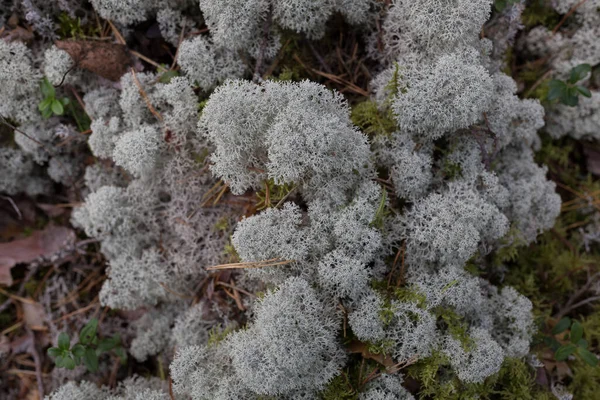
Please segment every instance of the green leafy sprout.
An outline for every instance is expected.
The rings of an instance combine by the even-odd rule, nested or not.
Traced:
[[[568,317],[564,317],[558,322],[552,330],[552,335],[557,335],[565,332],[569,330],[565,335],[565,339],[570,341],[563,345],[553,337],[547,336],[545,339],[546,344],[555,352],[554,355],[557,361],[566,361],[570,355],[575,355],[587,364],[593,367],[597,366],[599,362],[598,358],[588,350],[588,342],[583,338],[584,330],[582,325],[579,321],[572,320]]]
[[[89,321],[81,330],[79,334],[79,342],[71,347],[69,335],[63,332],[58,336],[58,346],[49,348],[47,353],[55,359],[55,363],[57,367],[73,370],[77,366],[83,363],[90,372],[98,372],[98,359],[104,353],[111,351],[120,359],[122,364],[126,364],[127,355],[121,344],[121,338],[117,333],[112,337],[99,339],[97,335],[98,320],[94,318]]]
[[[577,106],[579,102],[579,95],[580,95],[590,98],[592,93],[586,87],[576,84],[585,78],[592,71],[591,64],[580,64],[572,69],[570,73],[569,79],[565,81],[554,79],[549,82],[549,89],[547,97],[548,101],[552,102],[556,100],[565,105],[573,107]]]
[[[38,108],[44,118],[46,119],[54,115],[58,116],[63,115],[65,110],[64,108],[69,104],[70,100],[66,97],[58,99],[56,97],[56,91],[53,85],[44,77],[40,85],[43,96],[44,96],[43,100],[39,103]]]

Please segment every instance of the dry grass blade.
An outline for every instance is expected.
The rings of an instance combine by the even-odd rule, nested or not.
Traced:
[[[138,88],[140,94],[144,100],[147,106],[150,111],[159,121],[163,121],[163,118],[161,114],[154,108],[149,99],[138,78],[134,68],[132,67],[130,68],[135,83]]]
[[[276,258],[258,262],[245,262],[237,263],[223,264],[209,267],[205,270],[210,271],[233,269],[261,268],[275,266],[290,264],[296,261],[294,260],[283,260]]]

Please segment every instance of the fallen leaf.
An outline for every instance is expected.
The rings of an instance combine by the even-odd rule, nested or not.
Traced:
[[[5,243],[0,243],[0,284],[12,285],[11,268],[20,263],[27,263],[35,260],[41,257],[49,257],[56,253],[63,248],[74,243],[75,238],[75,234],[73,230],[65,227],[50,226],[42,231],[36,231],[29,237]]]
[[[118,81],[129,69],[132,62],[131,57],[125,45],[95,41],[72,40],[74,41],[56,41],[55,45],[69,54],[78,67],[89,71],[112,81]]]
[[[27,326],[32,327],[38,327],[43,325],[47,321],[47,317],[45,311],[43,307],[40,303],[34,302],[32,298],[32,303],[27,303],[23,302],[22,304],[24,321]]]
[[[393,368],[396,364],[391,357],[380,354],[375,354],[369,351],[368,345],[362,342],[357,341],[353,341],[348,348],[349,353],[360,353],[364,358],[371,359],[375,361],[389,369]]]
[[[34,35],[32,31],[24,28],[20,26],[16,26],[14,29],[8,30],[2,33],[2,39],[8,42],[20,41],[21,42],[29,43],[34,40]]]

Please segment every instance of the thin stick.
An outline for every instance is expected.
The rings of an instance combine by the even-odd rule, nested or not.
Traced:
[[[283,203],[284,201],[288,199],[288,198],[291,194],[291,193],[295,191],[295,189],[299,186],[295,186],[276,204],[275,208],[279,208]]]
[[[131,67],[131,72],[135,82],[140,94],[144,100],[147,106],[150,111],[158,120],[162,122],[163,118],[159,112],[153,107],[148,97],[141,84],[133,67]]]
[[[117,40],[120,44],[125,45],[126,45],[126,41],[118,30],[110,20],[107,20],[107,21]]]
[[[559,29],[566,21],[580,6],[584,4],[587,0],[581,0],[581,1],[572,7],[569,11],[561,20],[556,27],[552,30],[552,35],[555,35]]]
[[[177,47],[176,52],[174,56],[172,64],[170,68],[172,70],[174,69],[177,62],[181,44],[184,38],[184,34],[186,26],[187,21],[184,17],[182,27],[179,38]]]
[[[20,296],[15,295],[7,291],[2,288],[0,288],[0,293],[4,294],[6,296],[19,301],[23,303],[31,304],[35,305],[36,303],[34,300],[25,298]]]
[[[53,323],[57,323],[61,321],[69,318],[75,315],[83,313],[91,309],[99,306],[99,303],[97,303],[98,297],[97,295],[94,300],[89,305],[62,316],[61,317],[57,319],[52,321]]]
[[[218,285],[230,288],[238,291],[251,297],[257,297],[256,295],[252,293],[233,285],[226,283],[227,282],[218,281],[217,284]]]
[[[163,283],[161,282],[158,283],[165,289],[165,290],[174,295],[183,299],[192,299],[194,296],[185,295],[177,292],[171,289]]]
[[[151,59],[138,52],[134,50],[129,50],[130,54],[131,54],[140,59],[154,66],[164,72],[168,72],[169,70]]]
[[[86,109],[85,104],[82,99],[77,92],[74,87],[69,86],[69,88],[81,107],[90,120],[91,121],[93,121],[93,119],[89,114]],[[90,132],[91,134],[91,129]]]
[[[235,283],[232,278],[230,281],[231,283],[231,287],[233,291],[234,299],[238,308],[241,310],[239,311],[245,311],[246,309],[242,302],[239,292],[235,286],[234,283]]]
[[[537,80],[534,84],[524,95],[525,98],[528,98],[541,84],[544,81],[551,76],[554,72],[553,70],[549,70],[541,77]]]
[[[279,51],[277,56],[273,63],[270,65],[266,72],[262,75],[263,80],[269,78],[267,77],[271,76],[277,66],[283,57],[284,56],[284,52],[291,40],[292,39],[288,39],[284,45],[283,45]]]
[[[15,203],[11,197],[7,196],[0,196],[2,198],[8,201],[11,205],[15,211],[17,215],[19,220],[22,220],[22,215],[20,210]]]
[[[267,260],[258,262],[235,263],[223,264],[209,267],[205,270],[209,271],[220,270],[235,269],[256,268],[260,268],[272,266],[284,265],[289,264],[294,262],[294,260],[281,260],[277,258]]]
[[[38,386],[39,398],[44,398],[44,389],[42,371],[42,364],[41,359],[36,347],[35,335],[31,329],[27,328],[27,332],[29,337],[31,341],[29,352],[34,359],[36,376],[37,384]]]

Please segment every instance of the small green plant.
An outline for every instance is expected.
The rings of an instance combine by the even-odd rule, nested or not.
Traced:
[[[40,85],[42,93],[44,97],[42,101],[39,104],[38,108],[44,118],[48,118],[54,115],[59,115],[59,116],[64,114],[64,107],[70,103],[69,99],[65,97],[58,99],[56,97],[56,91],[53,85],[44,77]]]
[[[552,330],[552,335],[558,335],[569,330],[564,336],[568,343],[562,344],[553,337],[547,336],[545,339],[546,344],[555,352],[554,354],[556,361],[565,361],[571,355],[575,355],[587,364],[593,367],[598,366],[598,358],[588,350],[588,342],[583,338],[584,330],[582,324],[577,321],[573,321],[568,317],[564,317],[558,322]]]
[[[166,72],[164,72],[159,76],[158,81],[161,83],[167,84],[175,77],[180,76],[180,75],[179,71],[168,69],[168,66],[162,64],[163,68],[167,69]]]
[[[384,189],[382,189],[382,195],[377,209],[374,217],[370,225],[371,226],[379,229],[383,229],[385,217],[391,212],[386,208],[387,202],[387,191]]]
[[[81,330],[79,334],[79,342],[71,347],[70,343],[70,339],[67,333],[61,333],[58,338],[58,347],[52,347],[48,349],[48,354],[55,359],[55,366],[72,370],[77,366],[83,363],[90,372],[96,372],[98,369],[98,360],[99,356],[106,352],[113,351],[120,359],[123,364],[127,361],[127,356],[125,351],[121,344],[120,336],[116,333],[113,337],[107,338],[99,339],[97,335],[98,320],[94,318],[89,321]]]
[[[565,105],[573,107],[577,106],[579,102],[579,95],[587,97],[591,97],[591,93],[587,88],[576,84],[586,77],[591,71],[591,66],[588,64],[580,64],[571,70],[569,79],[566,82],[558,79],[554,79],[549,82],[549,90],[547,96],[547,100],[551,102],[556,100]]]
[[[505,10],[508,6],[511,6],[517,4],[521,2],[520,0],[496,0],[494,4],[496,11],[501,12]]]
[[[295,188],[292,184],[285,183],[281,185],[277,185],[273,179],[270,179],[264,182],[264,189],[256,192],[257,202],[256,204],[257,210],[261,210],[279,205],[279,203],[286,199]]]
[[[57,34],[62,39],[83,39],[87,37],[94,37],[100,35],[100,29],[93,24],[82,25],[80,17],[74,18],[63,12],[58,18],[58,27]]]

